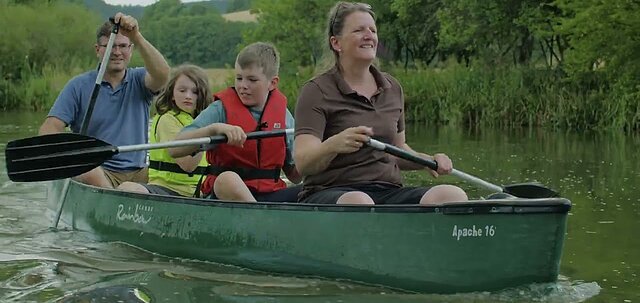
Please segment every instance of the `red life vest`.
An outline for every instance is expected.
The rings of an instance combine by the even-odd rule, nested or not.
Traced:
[[[211,194],[216,176],[223,170],[243,171],[248,175],[260,176],[262,177],[246,178],[239,173],[250,190],[260,193],[267,193],[286,188],[286,184],[279,176],[280,170],[284,164],[286,155],[286,137],[275,137],[255,140],[246,140],[243,148],[225,144],[221,144],[206,152],[206,158],[209,164],[215,168],[222,168],[220,172],[208,174],[200,190],[206,195]],[[221,101],[225,110],[227,124],[240,126],[247,133],[260,130],[267,131],[286,128],[286,111],[287,101],[285,96],[277,89],[270,92],[259,123],[254,118],[249,110],[241,101],[234,88],[228,88],[215,94],[213,99]]]

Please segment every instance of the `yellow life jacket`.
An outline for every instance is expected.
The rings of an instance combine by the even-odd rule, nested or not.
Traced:
[[[185,196],[193,196],[200,177],[197,172],[207,168],[208,164],[205,157],[203,156],[195,172],[190,173],[183,171],[169,154],[167,149],[154,149],[149,152],[150,165],[149,166],[149,183],[163,186]],[[183,127],[189,125],[193,122],[193,117],[189,114],[183,111],[178,112],[170,111],[162,115],[155,114],[151,126],[150,143],[157,143],[157,125],[160,119],[164,115],[172,115],[181,123]]]

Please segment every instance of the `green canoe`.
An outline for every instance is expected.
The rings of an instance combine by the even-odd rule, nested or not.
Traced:
[[[537,282],[552,282],[557,279],[570,202],[565,198],[485,200],[433,207],[409,206],[351,206],[266,203],[236,203],[199,199],[130,193],[103,189],[71,181],[66,196],[62,192],[64,180],[52,181],[48,196],[50,208],[56,210],[65,197],[62,220],[75,229],[92,232],[102,241],[122,241],[162,255],[211,261],[271,272],[345,279],[421,292],[448,293],[499,289]]]

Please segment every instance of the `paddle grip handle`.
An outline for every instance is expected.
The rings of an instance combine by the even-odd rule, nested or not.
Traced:
[[[423,165],[437,172],[438,166],[437,162],[429,159],[426,159],[410,153],[400,148],[393,145],[387,144],[374,139],[370,139],[367,143],[369,146],[377,150],[384,151],[397,157]]]
[[[118,34],[120,24],[115,22],[115,18],[113,17],[109,17],[109,21],[114,25],[112,28],[112,33],[114,34]]]

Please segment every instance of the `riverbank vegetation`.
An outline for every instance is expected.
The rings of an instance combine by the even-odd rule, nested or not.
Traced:
[[[457,0],[368,0],[376,12],[380,43],[379,54],[382,67],[400,80],[404,88],[409,120],[446,124],[558,127],[576,129],[623,129],[629,131],[640,129],[640,4],[636,1],[558,0],[491,0],[479,1]],[[323,57],[325,45],[323,29],[327,18],[326,14],[335,1],[315,0],[307,1],[281,0],[274,4],[268,0],[256,0],[253,7],[260,12],[258,26],[244,38],[251,41],[261,39],[276,41],[288,67],[311,66],[326,68]],[[302,12],[306,18],[297,18]]]
[[[376,12],[380,41],[379,54],[381,67],[403,83],[409,120],[443,124],[509,126],[537,126],[574,129],[614,129],[632,131],[640,129],[640,4],[636,1],[558,0],[493,0],[479,1],[457,0],[371,0],[371,4]],[[145,7],[140,21],[145,35],[173,64],[190,62],[212,69],[231,68],[238,48],[255,41],[271,41],[279,48],[282,59],[280,87],[288,97],[293,108],[301,84],[326,67],[324,31],[328,10],[335,2],[331,0],[243,0],[242,6],[250,5],[259,22],[230,22],[221,17],[221,13],[210,5],[184,4],[177,0],[161,0],[153,5]],[[95,28],[101,21],[100,13],[63,1],[22,1],[0,0],[0,24],[13,30],[1,32],[0,63],[3,77],[0,81],[0,108],[5,110],[21,108],[47,110],[66,80],[83,70],[94,68],[97,61],[93,49]],[[224,85],[225,81],[216,80],[217,85]]]

